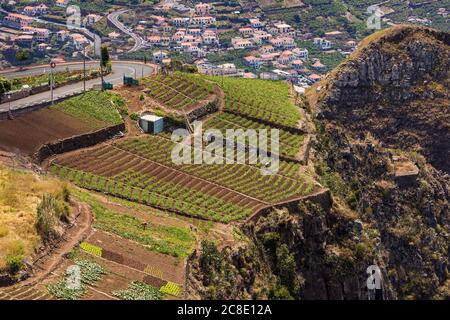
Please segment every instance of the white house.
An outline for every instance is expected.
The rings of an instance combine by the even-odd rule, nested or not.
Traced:
[[[153,61],[157,63],[161,63],[164,59],[168,58],[168,53],[165,51],[160,50],[158,51],[153,52]]]

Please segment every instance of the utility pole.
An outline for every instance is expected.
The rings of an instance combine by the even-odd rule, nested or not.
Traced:
[[[83,76],[84,74],[83,81],[83,89],[85,93],[86,91],[86,46],[84,46],[83,49]]]
[[[104,90],[103,85],[104,81],[103,76],[103,64],[101,58],[100,61],[100,67],[101,83],[101,91],[103,91]]]
[[[53,70],[56,66],[57,65],[53,62],[51,62],[50,65],[50,80],[51,98],[51,104],[53,107],[54,103],[54,94],[53,90],[54,84]]]
[[[9,104],[9,111],[11,111],[11,96],[9,93],[7,96]]]

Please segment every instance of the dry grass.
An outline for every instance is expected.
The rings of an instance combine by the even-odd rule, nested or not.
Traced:
[[[0,166],[0,270],[5,267],[7,256],[17,251],[17,247],[23,246],[24,256],[29,256],[40,241],[40,239],[35,228],[36,208],[43,194],[46,193],[56,194],[62,191],[64,184],[57,180],[44,178],[34,174],[13,170]]]

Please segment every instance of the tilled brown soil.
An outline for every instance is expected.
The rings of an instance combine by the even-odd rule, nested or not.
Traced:
[[[224,187],[209,182],[185,173],[179,170],[165,166],[153,161],[138,156],[129,152],[110,146],[104,146],[87,150],[80,150],[60,156],[56,159],[55,163],[75,169],[85,171],[102,176],[111,177],[128,169],[132,169],[143,174],[168,182],[178,184],[192,188],[234,203],[239,204],[256,212],[266,206],[263,202],[249,197]],[[108,156],[103,157],[104,153]]]
[[[55,110],[45,108],[37,111],[28,113],[12,120],[8,120],[0,121],[0,150],[16,153],[22,155],[30,155],[34,153],[44,144],[54,141],[89,132],[93,130],[90,126],[81,121],[62,112]]]

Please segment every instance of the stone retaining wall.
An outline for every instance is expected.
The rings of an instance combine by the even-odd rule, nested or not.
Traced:
[[[101,129],[97,131],[60,140],[43,145],[33,156],[36,162],[41,163],[46,159],[51,156],[75,150],[92,146],[105,141],[113,137],[119,133],[125,131],[125,124],[123,123],[121,124]]]
[[[269,206],[259,211],[248,218],[247,218],[246,222],[254,222],[258,221],[262,217],[266,216],[274,209],[279,209],[287,207],[291,212],[295,212],[298,208],[298,204],[306,201],[310,201],[319,205],[326,210],[331,209],[333,202],[332,197],[329,189],[324,189],[312,194],[296,199],[276,204],[272,206]]]
[[[308,133],[299,128],[296,128],[274,123],[270,121],[265,120],[258,118],[253,117],[246,114],[244,114],[238,111],[230,110],[224,110],[224,112],[234,114],[241,117],[246,118],[252,121],[253,121],[276,128],[278,128],[289,132],[295,134],[305,134]]]

